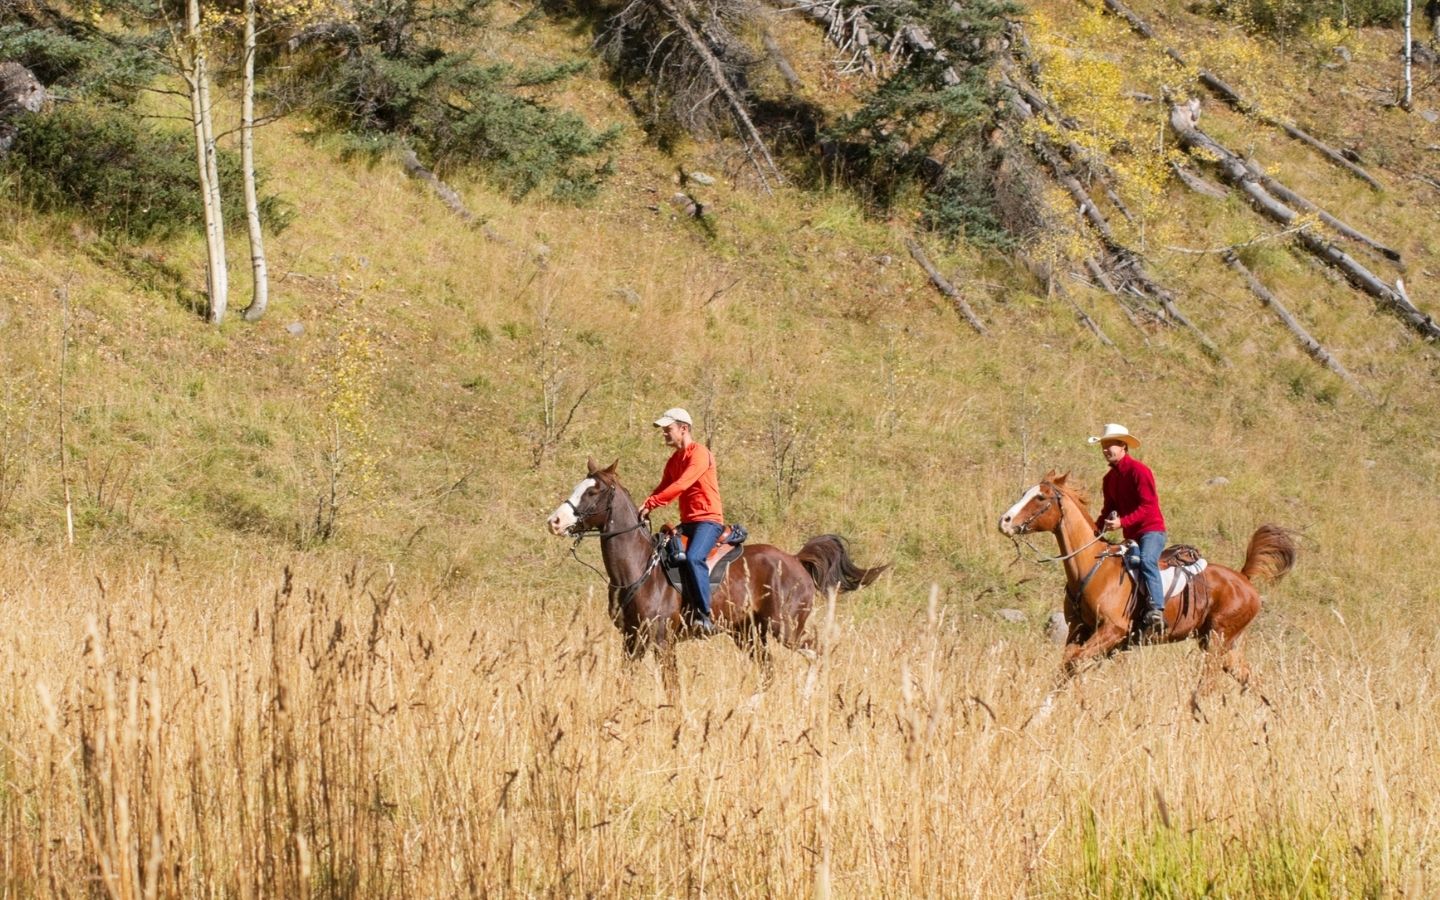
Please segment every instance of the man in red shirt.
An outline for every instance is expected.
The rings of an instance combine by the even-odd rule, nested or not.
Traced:
[[[680,529],[689,539],[686,551],[686,562],[681,571],[688,595],[696,606],[694,626],[697,631],[711,633],[716,629],[711,619],[709,575],[705,560],[723,531],[723,513],[718,486],[717,468],[713,454],[693,438],[691,417],[685,409],[671,408],[653,423],[661,429],[665,444],[675,449],[665,466],[661,482],[640,507],[642,517],[679,499]]]
[[[1091,444],[1099,443],[1109,468],[1102,482],[1104,503],[1096,523],[1097,533],[1120,528],[1126,539],[1136,541],[1136,546],[1127,554],[1136,561],[1149,604],[1144,620],[1144,629],[1153,632],[1164,632],[1164,597],[1158,562],[1166,543],[1166,527],[1159,503],[1154,475],[1150,468],[1129,454],[1140,443],[1122,424],[1106,424],[1103,435],[1089,438]]]

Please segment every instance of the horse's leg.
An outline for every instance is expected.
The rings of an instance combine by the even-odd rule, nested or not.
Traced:
[[[1075,674],[1085,663],[1109,653],[1119,647],[1129,636],[1129,627],[1121,627],[1108,620],[1098,625],[1093,634],[1082,644],[1077,647],[1067,647],[1062,669],[1067,676]]]
[[[658,663],[667,701],[678,710],[683,699],[678,667],[677,637],[666,620],[652,620],[652,634],[651,645]]]
[[[756,665],[759,676],[759,690],[763,692],[768,689],[773,679],[773,657],[768,646],[769,630],[763,622],[753,619],[734,634],[736,642],[747,651]]]
[[[1251,672],[1244,651],[1244,637],[1243,633],[1227,641],[1221,664],[1225,672],[1232,676],[1243,689],[1248,687]]]
[[[624,650],[629,662],[634,663],[642,659],[649,647],[648,636],[641,627],[627,627],[622,632]]]

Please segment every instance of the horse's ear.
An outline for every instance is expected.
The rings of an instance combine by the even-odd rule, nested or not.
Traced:
[[[1065,485],[1068,478],[1069,473],[1066,472],[1055,475],[1052,480],[1056,485],[1063,486]]]
[[[1045,482],[1062,482],[1066,476],[1053,469],[1049,469],[1041,480]]]
[[[617,474],[618,466],[618,457],[603,471],[607,474],[613,476]]]
[[[588,456],[586,465],[587,467],[587,474],[594,475],[598,469],[598,464],[593,456]]]

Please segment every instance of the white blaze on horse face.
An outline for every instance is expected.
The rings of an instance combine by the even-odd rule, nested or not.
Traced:
[[[1040,496],[1040,485],[1035,485],[1028,489],[1014,505],[1002,515],[999,521],[999,529],[1005,534],[1010,535],[1015,533],[1017,517],[1027,504]]]
[[[589,489],[596,485],[596,481],[592,478],[586,478],[577,484],[569,498],[558,506],[549,518],[548,523],[552,534],[559,535],[563,534],[577,523],[576,511],[580,500]]]

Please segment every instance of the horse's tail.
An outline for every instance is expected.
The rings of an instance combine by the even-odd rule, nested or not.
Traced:
[[[810,574],[816,586],[822,594],[834,590],[841,593],[856,590],[874,581],[889,565],[863,569],[856,565],[849,556],[847,544],[843,538],[835,534],[826,534],[811,538],[795,556]]]
[[[1252,536],[1241,572],[1251,583],[1261,579],[1276,582],[1293,568],[1298,548],[1289,531],[1279,526],[1271,524],[1262,524]]]

